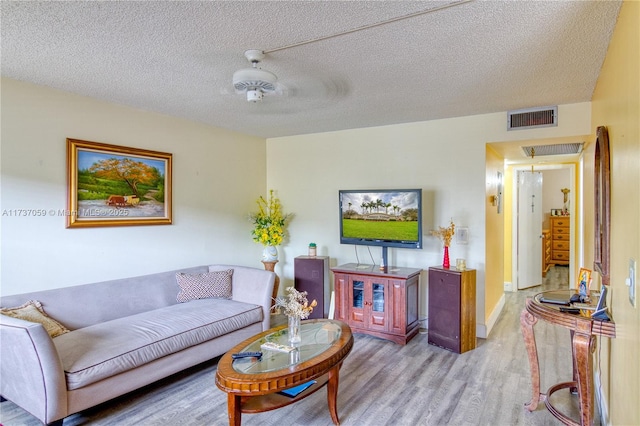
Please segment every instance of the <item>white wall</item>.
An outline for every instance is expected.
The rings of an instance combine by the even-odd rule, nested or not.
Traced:
[[[319,254],[330,256],[332,266],[356,261],[354,246],[339,244],[338,189],[423,188],[423,221],[424,250],[389,249],[389,263],[399,266],[426,268],[442,263],[442,248],[438,239],[429,235],[429,231],[439,226],[447,226],[451,217],[457,225],[469,228],[469,245],[459,245],[454,241],[450,249],[450,258],[466,257],[468,267],[477,269],[477,320],[480,325],[485,324],[485,183],[485,145],[490,142],[544,139],[563,136],[584,135],[590,132],[590,114],[589,103],[559,106],[559,127],[506,132],[506,112],[483,115],[334,132],[267,139],[267,187],[276,190],[286,211],[296,214],[289,227],[290,239],[282,249],[279,270],[284,287],[293,282],[293,258],[307,253],[308,242],[317,242]],[[421,277],[420,315],[426,317],[427,271]],[[359,246],[357,251],[361,263],[371,263],[367,248]],[[381,248],[372,247],[373,261],[379,264]],[[490,313],[493,307],[486,307]]]
[[[551,209],[562,209],[564,205],[564,195],[560,190],[564,188],[571,188],[571,170],[567,167],[562,168],[541,170],[543,178],[543,199],[542,203],[543,213],[543,229],[550,229],[550,222],[549,218]],[[570,192],[568,195],[569,207],[574,203],[575,194]]]
[[[0,210],[29,209],[62,209],[66,207],[66,137],[173,153],[174,225],[163,226],[66,229],[64,217],[1,217],[1,290],[4,295],[143,274],[206,263],[225,262],[260,267],[261,247],[252,242],[247,214],[255,209],[255,198],[273,187],[281,199],[285,212],[295,213],[276,270],[282,279],[282,287],[293,284],[293,257],[306,253],[309,241],[319,244],[319,254],[331,256],[333,265],[356,261],[353,246],[339,245],[337,195],[338,189],[363,188],[422,188],[424,207],[424,250],[390,249],[389,262],[396,265],[426,268],[442,262],[442,247],[437,239],[428,235],[430,230],[453,219],[457,225],[469,227],[469,244],[451,246],[451,258],[464,257],[469,267],[477,269],[478,324],[483,325],[485,320],[485,143],[541,139],[589,134],[590,104],[559,105],[560,126],[506,133],[506,112],[502,113],[271,139],[264,140],[184,120],[137,110],[3,78],[1,97],[2,104]],[[426,315],[426,272],[422,273],[420,314]],[[371,262],[367,247],[357,247],[361,262]],[[381,248],[371,248],[374,262],[379,263]]]
[[[6,295],[163,271],[188,266],[224,262],[260,267],[261,247],[252,241],[247,214],[255,208],[255,199],[266,192],[266,140],[219,129],[189,121],[96,101],[88,98],[3,78],[1,89],[1,194],[0,198],[1,226],[1,293]],[[173,225],[69,229],[65,229],[65,218],[56,216],[34,217],[11,216],[12,211],[18,209],[65,209],[67,201],[66,186],[66,137],[173,153]]]

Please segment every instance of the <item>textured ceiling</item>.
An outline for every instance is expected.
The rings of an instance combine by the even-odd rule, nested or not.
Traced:
[[[193,1],[176,2],[80,1],[1,1],[1,69],[4,76],[138,108],[184,118],[266,138],[428,120],[551,105],[590,101],[621,4],[617,1],[468,1],[426,14],[327,39],[268,53],[260,66],[278,75],[279,91],[254,105],[233,90],[231,79],[236,70],[250,66],[242,53],[248,49],[270,50],[338,33],[452,3],[437,1]]]

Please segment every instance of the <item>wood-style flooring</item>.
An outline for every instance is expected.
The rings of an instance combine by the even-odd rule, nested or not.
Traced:
[[[404,346],[369,336],[356,334],[354,348],[341,368],[338,401],[338,411],[342,425],[560,425],[541,403],[535,412],[527,412],[523,405],[531,399],[531,385],[528,361],[520,329],[519,319],[526,297],[547,289],[568,288],[568,267],[554,267],[549,272],[542,285],[515,293],[505,293],[506,304],[489,337],[478,341],[476,349],[459,355],[428,344],[426,330]],[[87,425],[227,425],[227,396],[214,385],[217,358],[134,392],[69,417],[64,420],[64,426]],[[539,323],[535,327],[541,366],[541,385],[544,390],[558,382],[571,380],[571,354],[568,330]],[[243,415],[241,424],[261,426],[313,425],[328,426],[333,424],[328,411],[325,388],[301,401],[271,412]],[[9,401],[0,404],[0,424],[5,426],[40,425],[39,421]],[[577,398],[562,390],[552,397],[557,405],[577,417]]]

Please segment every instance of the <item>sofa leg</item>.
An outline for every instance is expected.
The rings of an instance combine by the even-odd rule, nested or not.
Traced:
[[[7,400],[2,396],[0,394],[0,403],[3,402],[4,402]]]
[[[57,420],[48,424],[47,426],[63,426],[63,419],[58,419],[60,420]]]

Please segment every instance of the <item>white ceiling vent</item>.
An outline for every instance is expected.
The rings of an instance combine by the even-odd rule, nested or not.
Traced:
[[[508,123],[507,130],[527,129],[545,127],[557,126],[557,119],[558,109],[556,105],[552,107],[547,107],[524,109],[520,110],[508,111]]]
[[[558,155],[570,155],[579,154],[582,150],[584,145],[584,141],[579,143],[566,143],[550,145],[527,146],[523,146],[522,149],[527,157],[531,157],[533,156],[537,157],[541,156]]]

